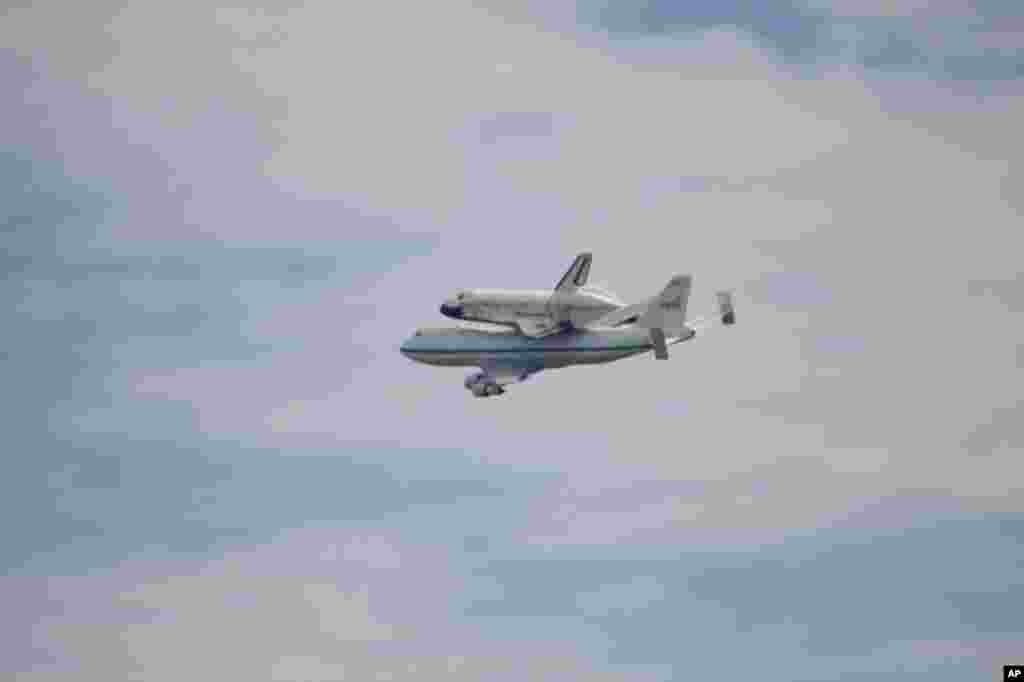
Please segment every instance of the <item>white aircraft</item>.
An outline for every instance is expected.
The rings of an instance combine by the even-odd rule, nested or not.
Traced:
[[[467,377],[464,384],[477,398],[503,394],[505,385],[522,381],[543,370],[582,364],[600,364],[651,351],[657,359],[669,359],[667,347],[693,338],[698,332],[716,323],[731,325],[736,322],[731,292],[717,292],[718,310],[714,316],[693,320],[686,320],[686,308],[692,284],[690,275],[675,275],[661,293],[642,303],[631,305],[606,303],[608,310],[595,317],[592,303],[579,303],[581,299],[559,299],[559,292],[577,294],[585,283],[591,259],[589,254],[581,254],[554,292],[497,292],[487,291],[486,303],[472,307],[471,295],[483,292],[459,292],[467,295],[441,307],[444,314],[462,319],[496,321],[505,326],[454,327],[419,330],[402,344],[400,352],[414,361],[431,365],[480,367],[481,371]],[[521,333],[524,306],[534,305],[545,297],[561,302],[564,307],[544,310],[558,327],[541,335]],[[567,282],[574,288],[571,292],[562,288]]]
[[[624,308],[625,304],[614,294],[593,286],[586,286],[592,262],[592,253],[580,253],[553,290],[524,290],[478,289],[461,290],[442,304],[440,310],[443,315],[455,319],[505,325],[515,327],[524,335],[539,338],[572,328],[582,328],[612,311]]]

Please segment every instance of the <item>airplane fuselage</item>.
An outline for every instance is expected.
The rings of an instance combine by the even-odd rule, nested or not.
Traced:
[[[403,355],[417,362],[439,366],[500,367],[504,365],[520,368],[533,372],[575,365],[606,363],[649,351],[653,348],[648,330],[632,326],[620,329],[574,330],[542,338],[524,337],[514,330],[482,330],[457,327],[422,329],[403,343],[400,350]],[[694,333],[690,330],[685,330],[684,340]]]

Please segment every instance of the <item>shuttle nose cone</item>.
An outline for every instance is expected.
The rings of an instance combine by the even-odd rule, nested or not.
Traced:
[[[456,319],[461,319],[463,314],[462,306],[445,303],[440,308],[441,315]]]

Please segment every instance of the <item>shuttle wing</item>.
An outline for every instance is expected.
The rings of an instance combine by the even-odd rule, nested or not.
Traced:
[[[525,335],[534,338],[538,338],[550,335],[560,331],[563,327],[549,318],[519,318],[517,321],[520,331]]]
[[[631,304],[610,312],[604,316],[588,324],[587,327],[601,328],[608,327],[614,327],[622,325],[635,323],[639,318],[647,309],[647,303]]]

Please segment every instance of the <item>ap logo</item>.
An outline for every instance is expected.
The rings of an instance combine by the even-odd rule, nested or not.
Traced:
[[[1007,665],[1003,667],[1003,680],[1007,681],[1024,682],[1024,666]]]

